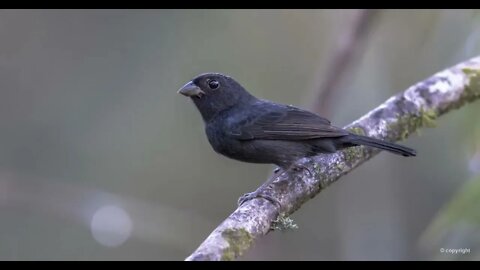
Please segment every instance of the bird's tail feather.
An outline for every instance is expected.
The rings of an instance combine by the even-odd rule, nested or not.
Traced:
[[[408,156],[416,156],[416,151],[413,149],[397,144],[369,137],[359,135],[351,134],[348,139],[349,142],[358,145],[364,145],[373,147],[388,151],[399,155]]]

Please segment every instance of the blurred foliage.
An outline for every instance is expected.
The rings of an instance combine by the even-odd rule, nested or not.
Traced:
[[[477,210],[480,205],[480,176],[464,184],[455,194],[449,203],[447,203],[434,219],[432,223],[427,229],[422,239],[422,243],[425,249],[429,245],[430,251],[435,259],[445,259],[478,260],[480,257],[479,247],[480,249],[480,212]],[[451,254],[448,256],[438,252],[441,248],[448,249],[446,248],[459,249],[464,248],[470,250],[468,254]],[[433,245],[434,249],[431,248]]]

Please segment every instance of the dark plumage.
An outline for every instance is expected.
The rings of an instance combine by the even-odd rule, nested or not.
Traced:
[[[415,150],[396,144],[368,137],[353,134],[343,129],[331,125],[330,121],[315,114],[292,106],[280,104],[265,100],[258,99],[250,94],[238,83],[233,78],[217,73],[206,73],[198,76],[181,88],[180,93],[191,98],[201,114],[204,121],[208,140],[215,151],[227,157],[245,162],[275,164],[285,170],[291,167],[298,159],[323,153],[333,153],[343,148],[364,145],[379,148],[397,154],[405,156],[416,156]]]

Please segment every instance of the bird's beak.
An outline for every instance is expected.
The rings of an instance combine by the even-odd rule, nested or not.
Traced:
[[[177,92],[187,97],[191,97],[195,96],[200,98],[201,96],[205,94],[199,87],[192,82],[190,81],[181,88]]]

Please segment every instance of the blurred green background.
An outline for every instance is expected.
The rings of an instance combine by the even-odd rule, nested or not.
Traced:
[[[274,166],[242,163],[216,155],[206,140],[200,115],[188,99],[176,93],[177,89],[199,73],[214,71],[231,75],[256,96],[308,108],[331,65],[332,56],[358,10],[23,10],[0,10],[0,211],[0,260],[184,260],[235,207],[237,198],[244,193],[252,191],[266,179]],[[480,260],[480,126],[480,101],[439,118],[436,128],[423,130],[403,143],[417,149],[418,157],[406,159],[386,153],[381,153],[321,193],[292,216],[300,229],[293,231],[272,233],[261,240],[240,260]],[[362,50],[332,96],[327,116],[339,127],[360,117],[394,94],[446,67],[480,54],[480,12],[473,10],[380,10],[376,16]],[[453,255],[439,252],[440,248],[469,248],[469,253]]]

